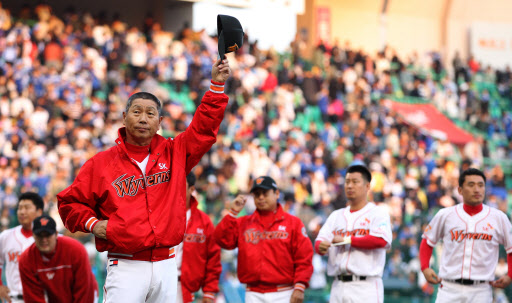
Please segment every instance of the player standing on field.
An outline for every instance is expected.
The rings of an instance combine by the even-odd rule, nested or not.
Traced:
[[[501,211],[484,205],[486,176],[479,169],[471,168],[466,170],[460,175],[458,191],[463,198],[463,203],[440,210],[425,229],[419,255],[423,274],[428,282],[434,284],[440,284],[436,302],[472,302],[479,303],[492,302],[492,287],[504,288],[511,284],[512,280],[512,226],[506,215]],[[495,270],[498,260],[500,244],[504,245],[507,254],[508,274],[495,281],[494,276]],[[439,276],[428,266],[434,247],[441,240],[444,246],[439,271]]]
[[[335,278],[331,289],[330,302],[383,302],[384,295],[382,278],[386,257],[386,249],[391,246],[392,236],[389,214],[374,203],[367,201],[367,195],[370,188],[371,173],[364,165],[353,165],[348,168],[345,178],[345,191],[348,202],[348,207],[337,210],[331,213],[326,222],[322,227],[315,242],[315,251],[321,255],[328,254],[328,263],[327,274]]]
[[[272,178],[266,176],[255,179],[251,190],[257,210],[251,215],[236,218],[237,214],[242,210],[247,199],[239,194],[231,204],[229,212],[216,227],[214,235],[217,242],[222,248],[231,249],[238,247],[238,277],[241,283],[247,283],[245,303],[301,303],[304,298],[304,291],[307,286],[313,271],[312,260],[313,248],[302,222],[296,217],[284,212],[278,201],[279,191],[275,182]]]
[[[186,176],[216,141],[217,133],[229,99],[224,93],[224,82],[229,78],[230,70],[227,59],[219,60],[211,67],[212,82],[187,129],[173,139],[166,139],[156,133],[163,118],[160,101],[150,93],[140,92],[129,97],[123,117],[125,127],[119,129],[119,136],[114,147],[99,153],[85,163],[71,186],[58,194],[59,212],[66,227],[72,232],[92,232],[96,237],[96,247],[98,251],[108,251],[107,275],[104,288],[104,298],[107,303],[175,302],[177,294],[177,272],[174,247],[183,241],[186,224]]]
[[[34,243],[34,239],[32,236],[32,223],[35,218],[42,215],[44,206],[44,201],[38,194],[31,192],[27,192],[20,195],[17,207],[17,215],[19,226],[3,231],[0,235],[0,277],[2,268],[5,264],[5,274],[7,285],[1,285],[1,278],[0,281],[0,300],[13,303],[23,303],[23,296],[22,285],[20,277],[18,264],[20,256],[24,250]]]
[[[55,222],[50,216],[44,215],[34,219],[33,228],[34,243],[21,254],[19,263],[20,275],[23,287],[23,298],[26,303],[96,303],[98,299],[98,287],[96,279],[92,272],[87,252],[84,246],[78,241],[72,238],[64,236],[58,236]]]
[[[198,202],[192,194],[195,190],[195,184],[196,178],[193,173],[189,173],[186,178],[187,184],[186,204],[187,208],[187,226],[183,242],[177,247],[176,258],[179,276],[177,303],[188,303],[194,301],[193,293],[202,288],[203,293],[203,303],[214,303],[215,295],[219,290],[219,280],[222,269],[220,257],[220,248],[213,238],[214,226],[208,215],[197,208]]]

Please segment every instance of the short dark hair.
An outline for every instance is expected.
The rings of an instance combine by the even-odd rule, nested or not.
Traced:
[[[191,172],[186,176],[187,184],[188,182],[188,187],[194,186],[196,181],[196,177],[194,173],[192,172]]]
[[[481,176],[483,179],[485,184],[486,180],[486,178],[484,174],[481,170],[474,168],[470,168],[464,171],[463,171],[459,177],[459,187],[462,187],[465,181],[466,176],[473,175]]]
[[[367,182],[371,182],[372,177],[370,172],[368,168],[366,166],[362,165],[353,165],[348,167],[346,174],[351,173],[359,172]]]
[[[162,117],[162,108],[160,100],[154,95],[150,93],[146,92],[137,92],[129,97],[126,107],[125,112],[128,113],[130,107],[135,99],[145,99],[154,101],[157,105],[157,109],[160,117],[161,115]]]
[[[21,200],[31,200],[36,207],[36,209],[40,209],[43,210],[44,208],[44,202],[41,196],[38,194],[34,192],[25,192],[20,195],[18,201],[18,205]]]

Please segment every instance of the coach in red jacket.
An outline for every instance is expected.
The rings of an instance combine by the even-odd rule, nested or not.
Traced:
[[[247,283],[246,302],[285,303],[301,303],[304,298],[304,290],[307,286],[313,271],[312,261],[313,247],[302,222],[296,217],[284,212],[278,201],[279,191],[275,182],[272,178],[265,176],[256,179],[251,190],[257,210],[254,214],[239,218],[235,218],[243,208],[247,199],[243,196],[239,196],[231,203],[229,212],[216,227],[214,235],[217,242],[222,248],[231,249],[238,247],[238,277],[241,283]]]
[[[212,82],[187,129],[173,139],[166,139],[156,133],[162,120],[161,103],[153,94],[143,92],[137,93],[129,98],[123,117],[125,127],[119,130],[119,136],[114,147],[99,153],[85,163],[71,186],[57,195],[59,212],[66,227],[72,232],[92,232],[96,237],[97,251],[108,251],[109,263],[105,285],[106,303],[175,302],[177,293],[177,272],[174,249],[183,240],[186,224],[186,176],[215,142],[219,127],[229,98],[224,93],[224,83],[230,76],[229,62],[225,59],[216,61],[212,68]]]
[[[21,254],[19,261],[19,268],[23,291],[23,299],[25,303],[43,303],[47,302],[70,303],[92,303],[98,301],[98,287],[95,277],[92,272],[87,252],[83,245],[77,240],[64,236],[58,236],[55,221],[46,214],[35,219],[33,225],[33,234],[35,242]]]
[[[214,301],[216,293],[219,291],[218,283],[222,268],[220,257],[220,248],[213,238],[214,227],[208,215],[197,208],[198,202],[192,194],[195,190],[196,176],[191,173],[187,175],[187,205],[187,226],[183,242],[178,246],[176,260],[177,258],[178,273],[180,274],[177,303],[186,303],[194,301],[193,293],[202,288],[203,294],[203,303],[210,303]]]

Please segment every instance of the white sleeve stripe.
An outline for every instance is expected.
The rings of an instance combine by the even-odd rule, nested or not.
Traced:
[[[85,224],[85,229],[91,231],[91,227],[94,226],[94,222],[97,221],[98,221],[98,219],[94,217],[90,217],[92,218],[89,218],[87,222]]]

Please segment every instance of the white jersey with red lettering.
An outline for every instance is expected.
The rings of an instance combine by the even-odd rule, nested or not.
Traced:
[[[349,245],[333,246],[329,247],[328,252],[328,263],[327,272],[329,276],[337,276],[341,274],[347,274],[359,276],[376,277],[382,277],[385,264],[386,254],[386,249],[391,246],[392,236],[389,214],[382,208],[370,201],[366,206],[356,212],[351,212],[349,207],[340,209],[331,213],[326,222],[321,229],[316,240],[327,241],[332,242],[335,235],[360,237],[368,235],[382,238],[388,243],[385,248],[371,249],[372,250],[354,248]]]
[[[507,217],[502,211],[483,205],[483,209],[477,214],[471,216],[464,211],[463,204],[459,204],[454,206],[442,209],[436,214],[425,230],[423,236],[432,248],[441,240],[444,247],[442,254],[439,272],[439,278],[448,280],[467,279],[478,281],[493,281],[499,254],[499,244],[504,245],[507,254],[512,252],[512,225]]]
[[[10,291],[10,295],[14,297],[23,294],[21,281],[19,272],[18,261],[19,257],[23,251],[34,243],[34,239],[32,236],[26,237],[21,233],[22,225],[3,231],[0,235],[0,268],[5,265],[5,271],[6,283]]]

